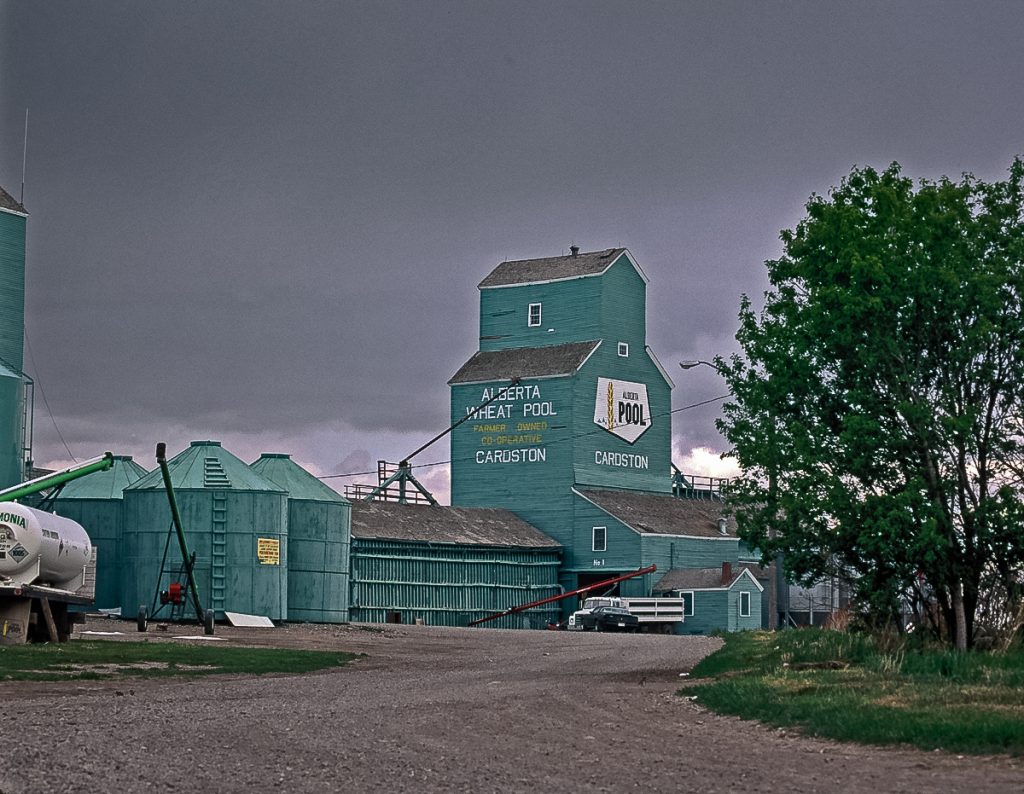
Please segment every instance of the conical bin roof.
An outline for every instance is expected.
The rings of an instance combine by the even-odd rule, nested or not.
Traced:
[[[147,475],[147,470],[133,460],[132,456],[118,455],[113,457],[113,463],[110,469],[93,473],[66,483],[58,496],[58,500],[77,499],[123,499],[123,490]]]
[[[217,490],[283,492],[283,488],[253,470],[240,459],[222,447],[220,441],[192,441],[190,447],[167,461],[172,486],[177,490]],[[161,470],[157,468],[130,486],[129,490],[163,490],[164,486]]]
[[[252,469],[287,491],[290,499],[337,502],[348,504],[348,500],[306,470],[290,459],[290,455],[281,453],[265,453],[251,465]]]

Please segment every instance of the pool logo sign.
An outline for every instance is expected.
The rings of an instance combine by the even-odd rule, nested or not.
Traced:
[[[596,424],[631,444],[635,442],[652,424],[651,413],[645,384],[598,377],[594,419]]]

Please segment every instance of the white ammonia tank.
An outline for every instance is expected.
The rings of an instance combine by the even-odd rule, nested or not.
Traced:
[[[87,533],[79,524],[67,518],[12,502],[0,502],[0,585],[44,585],[65,590],[77,590],[84,580],[84,570],[91,557],[92,547]]]

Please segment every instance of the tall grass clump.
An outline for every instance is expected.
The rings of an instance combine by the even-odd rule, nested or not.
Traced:
[[[940,748],[955,752],[1024,754],[1024,652],[1019,647],[1006,653],[956,652],[904,635],[885,636],[814,629],[801,629],[775,633],[757,632],[726,635],[723,648],[702,661],[693,671],[692,685],[683,691],[711,709],[836,739],[879,744],[907,744],[930,750]]]

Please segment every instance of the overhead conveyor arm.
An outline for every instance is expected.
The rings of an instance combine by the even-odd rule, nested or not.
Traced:
[[[466,625],[474,626],[509,615],[531,609],[542,605],[610,586],[629,579],[655,572],[658,567],[653,564],[648,567],[589,585],[564,593],[513,607],[503,612],[471,621]]]
[[[71,481],[95,472],[109,470],[113,464],[113,454],[108,451],[101,456],[76,464],[60,470],[19,484],[0,491],[0,501],[14,501],[53,488],[61,486]]]

